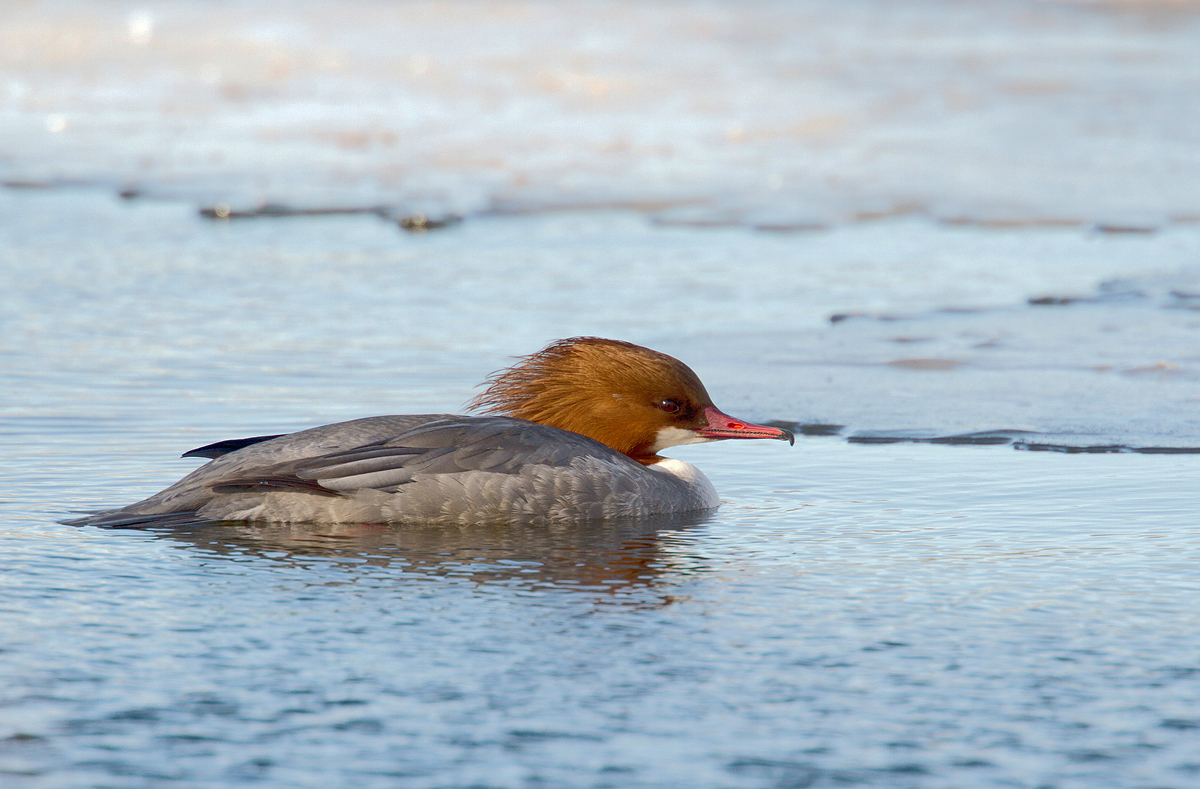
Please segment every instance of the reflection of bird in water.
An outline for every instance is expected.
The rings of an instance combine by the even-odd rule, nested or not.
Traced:
[[[595,338],[576,338],[556,342],[492,377],[488,388],[470,405],[493,416],[420,415],[372,417],[288,434],[218,442],[185,454],[213,459],[178,483],[139,503],[76,521],[80,525],[139,525],[186,515],[202,520],[305,522],[429,522],[467,524],[512,521],[558,523],[710,510],[720,502],[709,480],[693,465],[657,454],[667,447],[732,438],[793,439],[788,431],[734,419],[717,409],[694,371],[672,357],[629,343]]]
[[[315,557],[330,561],[356,576],[380,569],[399,575],[463,577],[479,583],[514,583],[530,587],[551,587],[607,593],[654,586],[663,574],[695,573],[701,569],[697,559],[663,550],[663,543],[708,520],[708,513],[698,512],[679,515],[595,522],[583,530],[571,524],[474,524],[467,526],[408,524],[401,527],[382,524],[295,524],[252,522],[157,525],[149,527],[160,536],[190,545],[204,552],[234,559],[256,556],[270,562],[303,566]]]

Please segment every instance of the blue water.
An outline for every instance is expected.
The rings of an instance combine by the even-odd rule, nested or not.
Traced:
[[[7,528],[4,766],[12,786],[181,785],[564,786],[1189,786],[1196,780],[1200,662],[1197,644],[1197,525],[1182,505],[1194,495],[1196,462],[1130,456],[1049,455],[908,445],[877,448],[813,439],[791,452],[732,446],[705,465],[728,498],[719,514],[701,523],[617,524],[580,533],[572,530],[212,528],[173,533],[101,532],[17,521]]]
[[[653,787],[910,786],[1188,787],[1200,779],[1198,454],[1078,454],[1014,451],[1011,445],[854,444],[856,409],[877,398],[875,428],[917,438],[916,424],[947,435],[970,408],[960,397],[994,369],[881,366],[885,386],[931,386],[918,411],[903,407],[914,398],[848,387],[841,406],[820,396],[811,365],[779,363],[788,295],[738,296],[718,286],[734,277],[753,286],[755,270],[696,265],[697,256],[744,249],[795,260],[799,274],[815,247],[863,249],[888,235],[871,226],[817,239],[656,227],[635,213],[504,218],[416,238],[367,218],[212,225],[181,205],[127,204],[86,192],[4,193],[5,207],[22,221],[6,225],[5,383],[0,443],[5,479],[0,664],[0,771],[12,787],[175,786]],[[156,532],[85,530],[55,524],[72,513],[124,504],[156,491],[196,465],[177,454],[216,439],[294,429],[364,414],[456,409],[488,371],[556,336],[588,332],[626,337],[675,352],[696,366],[720,405],[749,418],[850,423],[839,433],[786,446],[735,442],[678,449],[712,477],[725,503],[709,518],[554,530],[227,526]],[[1150,298],[1042,313],[1020,302],[978,313],[1014,337],[1040,315],[1096,315],[1166,331],[1158,316],[1189,315]],[[910,344],[834,335],[818,300],[799,306],[789,342],[831,353],[912,355]],[[1038,434],[1067,442],[1078,413],[1124,404],[1098,371],[1089,402],[1039,412]],[[965,243],[960,231],[920,222],[891,226],[915,244]],[[1185,408],[1162,409],[1162,432],[1183,448],[1198,444]],[[1186,323],[1160,347],[1189,372]],[[977,231],[979,255],[1029,236]],[[588,264],[641,272],[635,285],[589,273]],[[1033,370],[1045,349],[1028,342],[1007,351]],[[1165,396],[1157,378],[1133,375],[1148,403]],[[945,313],[910,314],[920,331],[942,330]],[[1170,396],[1197,392],[1187,374],[1164,381]],[[1089,234],[1065,230],[1058,245],[1096,245]],[[1077,358],[1103,351],[1081,338]],[[986,427],[1014,429],[1000,412]],[[723,315],[710,327],[688,316]]]
[[[706,465],[728,498],[720,513],[703,523],[619,524],[585,531],[250,528],[217,527],[177,533],[98,532],[17,520],[8,525],[4,654],[6,786],[160,785],[567,786],[1189,786],[1196,780],[1200,656],[1196,645],[1197,526],[1182,504],[1194,496],[1196,463],[1134,456],[1046,455],[912,445],[868,448],[814,438],[790,453],[761,448],[721,452]]]

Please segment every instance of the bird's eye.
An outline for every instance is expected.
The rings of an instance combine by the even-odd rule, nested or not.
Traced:
[[[658,402],[657,407],[664,412],[670,414],[676,413],[680,410],[681,406],[677,400],[671,399],[665,399]]]

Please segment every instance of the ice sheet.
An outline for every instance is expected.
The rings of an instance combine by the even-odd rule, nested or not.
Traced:
[[[872,216],[918,212],[949,221],[991,224],[1089,224],[1144,228],[1200,218],[1200,19],[1192,2],[797,2],[721,3],[557,2],[198,2],[88,3],[6,3],[0,12],[0,176],[10,182],[93,181],[141,195],[177,194],[209,205],[387,206],[397,212],[470,213],[618,203],[657,212],[665,222],[807,228]]]

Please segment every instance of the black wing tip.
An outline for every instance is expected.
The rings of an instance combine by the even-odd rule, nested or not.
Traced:
[[[278,438],[286,434],[276,434],[238,439],[224,440],[190,450],[181,455],[182,458],[194,457],[214,459],[255,444]]]

